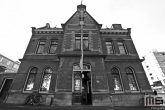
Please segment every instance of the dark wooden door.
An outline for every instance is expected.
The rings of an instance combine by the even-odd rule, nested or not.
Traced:
[[[0,102],[3,102],[8,94],[8,92],[10,88],[13,81],[13,79],[6,79],[5,81],[4,79],[4,84],[2,85],[2,89],[0,93]]]

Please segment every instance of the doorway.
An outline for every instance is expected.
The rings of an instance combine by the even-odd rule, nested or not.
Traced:
[[[79,64],[75,64],[74,66],[73,64],[73,84],[72,88],[73,86],[72,100],[72,104],[75,105],[91,105],[92,103],[92,85],[91,81],[92,83],[91,72],[91,65],[89,64],[83,64],[83,70],[81,70]]]
[[[0,97],[0,103],[3,103],[8,95],[8,93],[10,89],[11,85],[13,81],[13,79],[4,79],[4,80],[1,86]]]
[[[82,100],[81,104],[84,105],[88,105],[92,104],[91,89],[91,79],[90,72],[88,71],[84,71],[82,74],[82,91],[81,98],[82,96],[81,100]]]

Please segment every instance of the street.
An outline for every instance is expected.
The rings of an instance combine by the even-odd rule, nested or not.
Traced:
[[[75,106],[46,106],[42,105],[38,106],[26,105],[16,105],[4,104],[0,104],[0,110],[164,110],[165,108],[165,107],[163,108],[164,107],[155,108],[157,107],[153,108],[149,107],[150,108],[144,107],[116,107],[100,106],[77,106],[79,105]]]

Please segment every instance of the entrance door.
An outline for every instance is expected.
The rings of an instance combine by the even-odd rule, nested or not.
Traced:
[[[83,72],[82,75],[82,103],[81,101],[82,105],[88,105],[92,104],[91,90],[91,79],[90,72],[86,71],[87,72]]]
[[[74,65],[73,70],[73,87],[72,102],[75,106],[75,104],[82,105],[88,105],[92,104],[92,99],[91,84],[91,70],[90,65],[88,65],[84,64],[83,67],[83,71],[81,70],[79,65]]]
[[[5,79],[2,85],[0,95],[0,102],[3,102],[6,98],[6,97],[8,94],[8,92],[11,86],[13,79]]]

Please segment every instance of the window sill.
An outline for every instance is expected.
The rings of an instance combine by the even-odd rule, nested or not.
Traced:
[[[39,91],[39,93],[49,93],[49,91]]]
[[[53,53],[49,53],[45,55],[51,55],[49,56],[53,55],[56,55],[56,53],[52,54]]]
[[[108,54],[107,52],[107,55],[115,55],[117,54],[113,53]]]
[[[40,94],[52,94],[54,93],[49,93],[49,91],[39,91]]]
[[[30,54],[24,54],[27,55],[38,55],[36,56],[45,55],[56,55],[56,53],[52,54],[53,53],[45,53],[41,54],[34,53]]]
[[[33,91],[21,91],[24,93],[33,93]]]
[[[125,92],[123,91],[113,91],[115,92],[110,94],[120,94]]]
[[[124,55],[128,55],[130,54],[126,54],[114,53],[108,54],[107,52],[107,55],[119,55],[117,56]]]
[[[136,91],[135,91],[128,90],[124,92],[128,93],[140,93],[140,91]]]
[[[126,53],[127,54],[120,53],[115,54],[119,56],[122,55],[129,55]]]
[[[81,49],[76,49],[73,51],[81,51]],[[82,51],[91,51],[89,49],[85,49]]]

